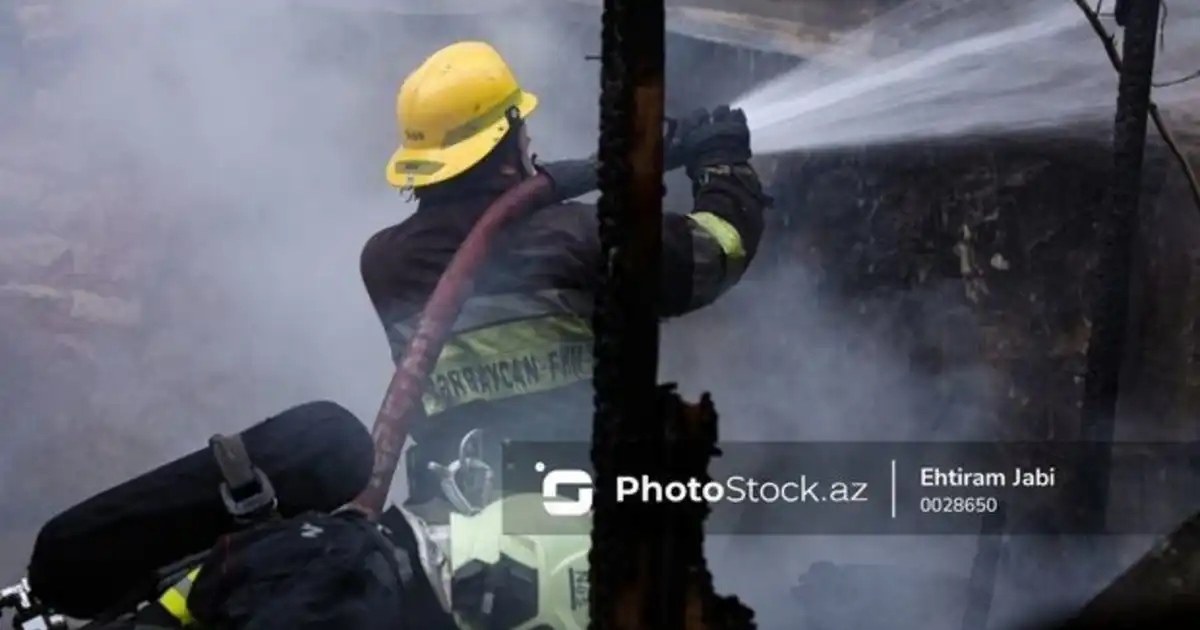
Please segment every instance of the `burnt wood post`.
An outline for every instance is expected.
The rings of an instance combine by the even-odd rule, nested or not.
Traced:
[[[597,292],[595,314],[595,409],[592,455],[597,490],[594,502],[589,601],[592,630],[633,630],[751,628],[752,613],[735,600],[716,598],[703,556],[705,504],[659,504],[617,503],[614,491],[620,474],[643,475],[664,482],[692,477],[706,479],[709,460],[716,451],[716,414],[707,395],[699,405],[687,405],[668,387],[657,384],[659,330],[658,303],[663,212],[665,13],[663,0],[605,0],[603,17],[599,162],[599,217],[602,288]]]

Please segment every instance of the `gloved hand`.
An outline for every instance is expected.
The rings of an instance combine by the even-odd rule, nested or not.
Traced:
[[[687,173],[693,184],[693,195],[697,199],[706,192],[717,192],[742,198],[742,203],[751,203],[765,207],[771,203],[756,173],[749,163],[752,153],[750,145],[750,132],[744,111],[721,105],[710,113],[700,109],[681,124],[683,130],[680,142],[680,151],[684,154]]]
[[[687,128],[681,140],[682,152],[686,155],[685,166],[693,188],[693,197],[696,211],[715,214],[733,226],[741,237],[747,260],[754,258],[764,226],[763,211],[772,204],[771,198],[767,195],[757,174],[748,161],[751,157],[750,132],[743,111],[722,106],[709,113],[701,111],[692,115],[685,124]]]
[[[732,109],[728,106],[721,106],[710,112],[699,110],[680,123],[679,151],[684,155],[684,164],[693,180],[704,168],[715,166],[736,166],[747,164],[752,154],[750,146],[750,132],[744,112],[739,109]]]

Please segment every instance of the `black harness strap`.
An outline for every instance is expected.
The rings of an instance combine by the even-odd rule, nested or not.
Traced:
[[[220,494],[227,510],[239,523],[250,523],[268,519],[277,515],[278,500],[273,487],[265,474],[259,469],[254,467],[240,435],[226,436],[218,434],[210,438],[210,448],[225,480],[220,487]]]

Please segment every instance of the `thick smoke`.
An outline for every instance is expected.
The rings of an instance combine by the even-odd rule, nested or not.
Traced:
[[[905,327],[892,300],[859,303],[862,312],[885,313],[867,319],[855,317],[854,304],[833,306],[821,297],[815,280],[804,269],[771,267],[763,260],[763,269],[731,292],[724,301],[691,319],[668,325],[663,373],[668,380],[678,380],[688,394],[711,391],[718,405],[722,440],[744,442],[866,441],[927,441],[987,439],[992,402],[990,371],[982,366],[971,366],[938,377],[924,376],[912,368],[908,355],[910,341],[899,342],[896,333]],[[786,598],[802,572],[815,562],[893,567],[921,575],[967,576],[976,547],[975,537],[762,536],[744,535],[710,537],[709,553],[720,587],[738,594],[754,607],[765,628],[792,627],[798,608]],[[916,611],[935,604],[942,612],[934,616],[942,622],[962,617],[962,598],[956,592],[930,593],[916,585],[908,590],[911,603],[888,602],[889,609]],[[772,481],[804,469],[803,462],[778,460],[787,456],[782,447],[744,446],[763,450],[763,477]],[[941,292],[918,297],[930,314],[952,309],[953,298]],[[916,342],[932,342],[939,322],[933,318],[917,330]],[[758,471],[728,471],[752,476]],[[900,592],[889,588],[887,598]]]
[[[145,254],[134,277],[143,322],[136,337],[104,336],[86,382],[66,368],[42,368],[46,355],[18,356],[5,368],[32,378],[7,380],[6,408],[23,410],[9,419],[0,453],[0,503],[19,506],[2,514],[19,514],[21,538],[11,548],[25,547],[39,520],[96,491],[198,446],[213,432],[238,429],[302,400],[336,399],[367,420],[373,417],[391,370],[388,346],[360,282],[359,250],[372,232],[403,219],[413,208],[383,181],[384,165],[395,145],[394,94],[402,78],[435,49],[460,39],[484,39],[499,47],[529,90],[546,96],[530,127],[539,152],[551,159],[595,151],[597,65],[583,58],[596,48],[543,21],[485,13],[456,18],[303,7],[284,2],[142,2],[129,0],[97,5],[71,3],[18,8],[28,45],[42,63],[27,77],[24,107],[13,113],[4,133],[24,149],[6,152],[7,193],[21,183],[9,171],[53,172],[53,184],[80,190],[53,216],[36,193],[16,207],[33,233],[55,232],[60,215],[86,214]],[[34,319],[18,322],[36,339],[56,339],[56,332]],[[91,203],[108,186],[130,188],[128,196]],[[27,551],[19,549],[4,566],[7,575]],[[67,461],[50,465],[56,451]]]
[[[25,461],[50,466],[49,448],[69,461],[75,445],[109,434],[118,446],[102,461],[70,461],[52,473],[62,486],[44,489],[44,501],[21,508],[42,517],[129,475],[196,447],[214,431],[237,429],[302,400],[330,397],[367,419],[373,416],[391,369],[387,345],[359,280],[358,254],[367,237],[413,210],[383,179],[383,166],[394,144],[393,93],[402,77],[434,49],[458,39],[490,40],[509,59],[526,88],[543,97],[530,126],[535,148],[545,158],[581,157],[595,150],[598,63],[584,58],[599,51],[596,29],[511,13],[457,16],[453,19],[304,8],[275,1],[114,1],[84,6],[54,4],[55,18],[74,30],[65,70],[44,83],[22,122],[23,134],[65,148],[52,160],[121,166],[136,175],[137,226],[122,226],[122,212],[111,212],[113,230],[144,230],[148,267],[140,286],[151,328],[135,347],[116,340],[103,350],[104,371],[88,388],[90,416],[66,418],[48,442],[37,413],[54,405],[51,392],[26,405],[29,414],[10,418],[0,454],[8,461],[25,451],[47,455]],[[938,379],[912,376],[903,349],[891,344],[886,321],[876,328],[854,324],[816,299],[811,280],[801,269],[769,269],[733,291],[720,305],[667,326],[663,374],[690,394],[712,390],[724,417],[724,439],[746,441],[890,439],[971,438],[990,409],[987,370],[972,368]],[[899,564],[964,574],[974,551],[973,539],[934,540],[737,537],[712,541],[713,563],[722,587],[737,591],[757,607],[768,627],[792,627],[786,590],[810,561]],[[959,392],[960,409],[933,408],[947,388]],[[0,468],[5,477],[40,475],[34,464]],[[0,504],[15,486],[8,478],[0,482]],[[74,386],[63,377],[46,391]],[[925,301],[936,308],[943,298],[935,293]],[[930,420],[937,414],[953,418],[944,425]]]

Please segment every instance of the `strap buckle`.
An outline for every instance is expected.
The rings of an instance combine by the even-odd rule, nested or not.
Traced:
[[[210,438],[210,447],[224,479],[219,488],[221,498],[228,513],[241,523],[257,521],[275,515],[278,505],[278,501],[274,488],[265,473],[253,466],[240,435],[226,436],[218,434]]]
[[[12,620],[12,627],[18,630],[66,630],[70,627],[63,616],[49,611],[34,597],[27,578],[22,578],[18,583],[8,587],[0,588],[0,615],[7,608],[11,608],[14,612]]]
[[[485,459],[484,450],[484,433],[482,429],[476,428],[465,434],[459,443],[458,457],[447,465],[434,462],[428,463],[428,469],[437,475],[445,498],[459,511],[468,515],[478,514],[493,499],[496,477],[495,472]],[[465,489],[463,481],[467,482]]]

